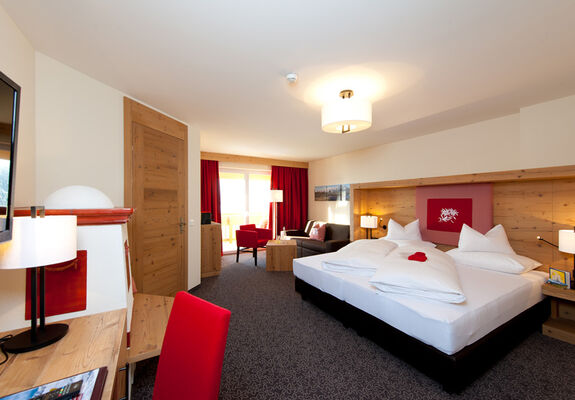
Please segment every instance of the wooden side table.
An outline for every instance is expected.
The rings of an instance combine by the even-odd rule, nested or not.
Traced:
[[[296,241],[288,240],[271,240],[267,242],[266,249],[266,271],[293,271],[293,259],[297,257],[297,245]]]
[[[558,287],[551,284],[545,283],[542,287],[542,293],[551,298],[551,317],[543,324],[542,331],[546,335],[575,345],[575,290]]]

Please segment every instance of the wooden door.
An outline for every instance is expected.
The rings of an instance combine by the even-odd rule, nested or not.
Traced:
[[[187,290],[187,126],[131,100],[125,98],[124,106],[125,116],[125,170],[126,179],[125,194],[126,205],[135,209],[129,226],[132,272],[138,291],[149,294],[170,296],[181,290]]]

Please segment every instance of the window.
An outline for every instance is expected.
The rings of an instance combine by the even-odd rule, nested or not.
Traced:
[[[220,166],[220,190],[222,238],[223,252],[236,251],[235,231],[243,224],[254,224],[258,227],[268,228],[269,210],[269,198],[271,174],[271,170],[262,170],[238,169]]]

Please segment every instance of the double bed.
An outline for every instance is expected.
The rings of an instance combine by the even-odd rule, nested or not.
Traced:
[[[295,287],[304,299],[310,300],[354,329],[410,363],[441,383],[446,391],[456,392],[461,390],[504,354],[533,331],[539,328],[548,315],[548,308],[541,292],[541,286],[547,274],[535,270],[519,274],[510,274],[456,264],[456,269],[466,301],[458,304],[429,300],[407,295],[381,292],[370,283],[370,277],[324,270],[322,263],[342,257],[337,253],[329,253],[294,260],[293,269],[296,280]]]

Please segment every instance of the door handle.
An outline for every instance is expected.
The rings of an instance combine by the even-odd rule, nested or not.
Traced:
[[[180,233],[183,233],[185,231],[186,221],[185,223],[184,218],[181,217],[180,220],[179,225],[180,229]]]

